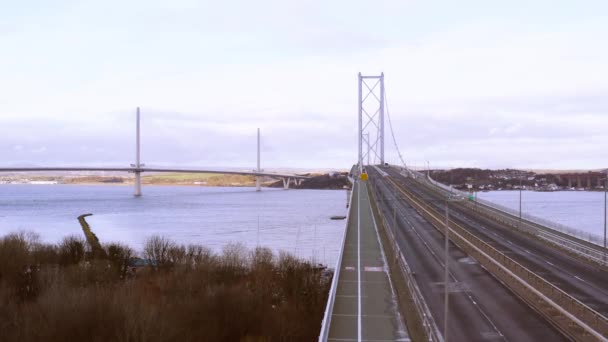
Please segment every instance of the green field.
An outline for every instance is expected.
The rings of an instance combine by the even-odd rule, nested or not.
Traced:
[[[205,185],[216,186],[236,186],[234,185],[250,186],[255,184],[255,177],[252,176],[236,175],[195,173],[191,174],[187,173],[169,173],[167,174],[149,175],[142,177],[142,182],[145,184],[192,184],[196,182],[206,182]]]

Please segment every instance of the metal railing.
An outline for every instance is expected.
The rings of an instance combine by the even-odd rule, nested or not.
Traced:
[[[519,211],[497,204],[493,202],[477,198],[474,202],[466,202],[461,204],[472,210],[496,220],[500,222],[534,235],[542,239],[599,264],[608,265],[608,261],[606,257],[607,251],[601,246],[588,238],[593,234],[583,234],[579,230],[544,219],[522,212],[520,222],[519,215]],[[429,177],[418,178],[418,182],[423,182],[431,185],[442,191],[447,191],[465,196],[469,196],[469,193],[458,190],[436,181]]]
[[[340,252],[335,267],[326,307],[319,337],[319,342],[326,342],[328,338],[331,322],[331,317],[333,313],[333,310],[339,277],[346,239],[347,232],[351,217],[353,196],[355,192],[354,184],[351,192],[349,204],[349,210],[347,214],[346,224],[344,230]],[[356,191],[361,191],[357,187]]]
[[[597,235],[578,229],[546,219],[524,212],[521,213],[523,219],[543,226],[575,237],[592,243],[601,247],[603,244],[603,239]],[[477,199],[478,202],[493,208],[510,214],[515,216],[519,216],[519,211],[484,199]]]

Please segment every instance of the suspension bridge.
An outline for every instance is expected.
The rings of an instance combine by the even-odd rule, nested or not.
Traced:
[[[433,180],[429,174],[423,174],[407,167],[397,145],[388,110],[383,74],[376,76],[358,76],[358,148],[357,163],[351,172],[353,186],[347,223],[318,341],[608,341],[608,266],[606,243],[602,246],[570,235],[553,228],[550,223],[527,218],[488,202],[478,200]],[[402,165],[389,165],[384,162],[385,114],[388,120],[393,142]]]
[[[136,108],[135,145],[135,163],[127,167],[106,167],[84,166],[55,166],[25,167],[0,167],[0,172],[72,172],[76,171],[111,172],[125,172],[135,174],[134,189],[134,196],[138,197],[142,195],[142,187],[141,174],[145,172],[152,173],[193,173],[216,174],[228,174],[254,176],[256,179],[256,191],[261,191],[261,179],[264,177],[278,179],[282,180],[284,189],[288,189],[291,183],[299,185],[301,181],[310,177],[296,174],[263,172],[261,168],[261,158],[260,129],[257,130],[257,168],[253,171],[243,171],[225,170],[202,168],[163,168],[147,167],[141,162],[140,121],[141,115],[140,108]]]

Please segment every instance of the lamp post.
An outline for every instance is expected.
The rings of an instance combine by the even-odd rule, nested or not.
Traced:
[[[444,322],[443,341],[448,342],[448,328],[449,296],[449,290],[448,286],[449,282],[449,202],[459,202],[464,200],[464,198],[457,194],[453,194],[450,190],[450,193],[446,195],[445,199],[437,200],[426,200],[429,202],[441,202],[445,201],[445,220],[444,243],[444,248],[445,252],[444,257]],[[394,223],[396,226],[396,216],[394,210]],[[396,195],[393,195],[393,200],[397,201]]]
[[[519,218],[518,227],[521,231],[522,213],[522,176],[520,175],[520,179],[519,196]]]
[[[451,193],[446,196],[445,205],[445,222],[444,247],[445,251],[444,270],[444,342],[448,342],[448,322],[449,300],[448,282],[449,278],[449,207],[448,209],[449,202],[458,202],[464,199],[460,196]]]
[[[606,173],[607,177],[606,177],[604,185],[604,245],[603,243],[604,248],[603,259],[604,263],[606,263],[607,243],[607,198],[608,178],[608,170],[607,168]]]
[[[445,243],[444,247],[445,251],[444,272],[444,341],[447,342],[448,340],[448,322],[449,300],[448,286],[449,270],[449,221],[449,211],[448,207],[449,201],[446,197],[445,214],[445,233],[444,235],[445,239]]]

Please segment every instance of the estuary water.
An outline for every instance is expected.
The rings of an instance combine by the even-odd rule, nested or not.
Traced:
[[[522,191],[522,211],[544,219],[552,221],[582,231],[592,234],[603,239],[604,211],[604,192],[572,191],[538,192],[532,191]],[[519,211],[519,191],[491,191],[489,192],[479,192],[478,197]]]
[[[297,256],[334,266],[345,226],[344,220],[332,221],[329,216],[346,214],[346,192],[341,190],[288,190],[263,188],[262,192],[256,192],[254,188],[238,187],[144,186],[142,198],[133,197],[131,187],[98,185],[20,185],[0,185],[0,235],[18,231],[32,231],[38,233],[43,241],[54,243],[69,235],[83,235],[76,217],[86,213],[93,213],[87,220],[101,242],[121,242],[129,245],[137,250],[141,250],[145,239],[153,235],[163,235],[179,243],[191,243],[202,244],[218,252],[228,243],[241,243],[247,247],[265,246],[277,251],[287,251]]]

